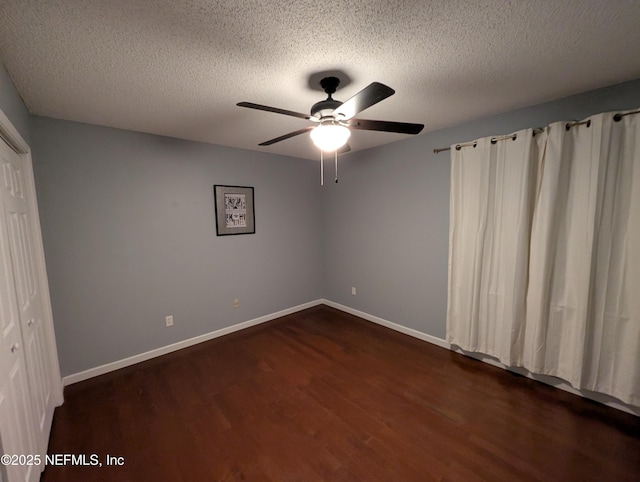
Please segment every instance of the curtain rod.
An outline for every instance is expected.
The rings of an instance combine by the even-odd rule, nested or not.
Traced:
[[[491,143],[494,144],[498,141],[509,139],[516,140],[518,134],[513,134],[511,135],[500,136],[491,138]],[[591,120],[579,121],[567,123],[565,127],[567,131],[572,127],[580,125],[585,125],[590,126]],[[623,113],[618,113],[613,116],[614,122],[619,122],[624,116],[640,113],[640,110]],[[459,150],[464,147],[475,146],[477,145],[477,140],[472,142],[462,143],[455,146],[456,150]],[[441,152],[451,150],[451,147],[446,147],[444,148],[434,148],[433,151],[436,155]],[[544,128],[535,128],[533,131],[533,136],[544,131]]]

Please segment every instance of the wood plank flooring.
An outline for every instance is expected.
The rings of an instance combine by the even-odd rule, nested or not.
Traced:
[[[55,411],[49,454],[96,454],[103,466],[47,466],[42,481],[348,481],[640,481],[640,418],[598,404],[387,329],[325,306],[321,306],[67,387],[64,405]],[[124,457],[124,466],[105,466],[106,455]]]

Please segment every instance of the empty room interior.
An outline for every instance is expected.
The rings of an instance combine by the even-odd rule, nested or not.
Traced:
[[[638,480],[640,465],[640,3],[626,0],[506,1],[192,1],[4,0],[0,8],[0,327],[0,481],[474,481]]]

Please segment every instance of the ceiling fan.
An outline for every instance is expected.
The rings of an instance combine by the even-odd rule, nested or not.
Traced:
[[[316,126],[311,125],[258,144],[263,147],[309,132],[314,143],[321,151],[337,153],[342,148],[346,151],[351,150],[346,144],[351,133],[350,129],[378,131],[416,135],[423,129],[424,125],[419,124],[372,120],[355,118],[354,116],[392,95],[396,92],[386,85],[376,82],[370,84],[345,102],[341,102],[332,98],[340,82],[337,77],[325,77],[319,83],[328,97],[312,106],[310,115],[283,109],[247,102],[239,102],[237,106],[266,111],[300,118],[314,122]]]

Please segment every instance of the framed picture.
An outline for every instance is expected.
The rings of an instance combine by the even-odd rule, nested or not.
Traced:
[[[214,192],[216,219],[216,228],[218,236],[228,235],[249,234],[255,233],[254,200],[254,187],[214,185]]]

